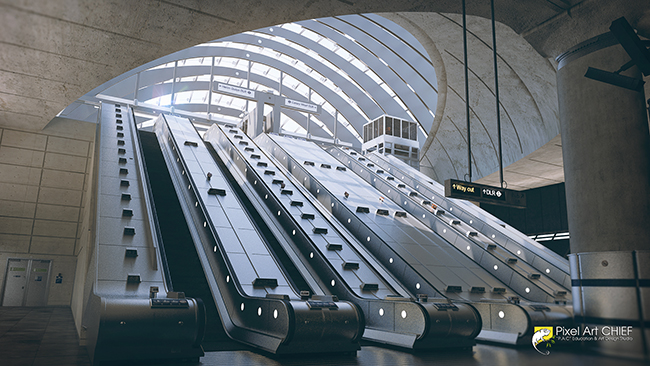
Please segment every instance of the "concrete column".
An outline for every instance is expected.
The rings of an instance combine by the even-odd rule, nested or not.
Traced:
[[[650,140],[644,94],[584,77],[588,67],[614,72],[631,59],[611,34],[608,33],[584,42],[558,57],[559,65],[557,80],[569,228],[571,253],[650,249]],[[640,73],[636,66],[620,74],[641,79]]]
[[[650,305],[641,283],[648,279],[647,262],[650,258],[650,180],[650,139],[643,92],[634,91],[584,77],[589,66],[614,73],[631,59],[611,34],[607,33],[584,42],[558,57],[558,92],[571,253],[569,257],[571,271],[574,319],[583,329],[618,324],[632,327],[631,340],[623,342],[601,341],[585,342],[584,346],[605,354],[646,359],[650,358],[650,329],[646,327]],[[636,78],[642,77],[635,66],[620,74]]]

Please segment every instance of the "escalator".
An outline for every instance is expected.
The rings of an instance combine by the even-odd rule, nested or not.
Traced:
[[[273,135],[261,135],[256,138],[257,144],[265,151],[272,155],[321,203],[323,208],[334,216],[397,278],[407,287],[412,287],[423,293],[437,292],[454,301],[469,301],[481,314],[484,328],[476,339],[512,344],[519,344],[526,341],[533,330],[533,325],[566,323],[571,320],[571,310],[564,305],[553,304],[553,295],[540,287],[527,286],[526,277],[516,273],[514,269],[491,257],[481,255],[485,252],[467,243],[464,237],[447,228],[440,228],[440,235],[420,220],[430,220],[436,212],[426,212],[417,217],[406,211],[396,202],[374,187],[375,179],[369,182],[359,177],[365,170],[357,166],[346,167],[323,149],[312,142]],[[527,297],[535,299],[537,303],[519,302]],[[469,256],[464,251],[471,252]]]
[[[386,197],[397,203],[406,212],[453,245],[462,253],[493,274],[517,292],[522,299],[540,302],[571,302],[570,288],[563,285],[564,279],[558,282],[548,274],[560,271],[556,268],[547,265],[544,271],[529,264],[525,255],[517,255],[495,240],[496,235],[487,236],[481,232],[482,226],[475,225],[476,219],[470,219],[466,222],[466,217],[458,217],[459,208],[448,212],[431,202],[429,196],[425,196],[415,189],[426,186],[427,182],[417,182],[412,186],[406,183],[405,175],[391,173],[375,166],[364,157],[360,156],[353,151],[332,147],[325,149],[343,165],[352,170],[360,177]],[[500,271],[493,270],[494,266],[503,269]],[[437,203],[443,203],[438,198]]]
[[[327,295],[307,273],[292,267],[273,241],[266,237],[267,228],[262,227],[259,220],[234,189],[227,172],[214,161],[194,128],[188,121],[172,116],[160,116],[155,124],[154,131],[181,210],[201,269],[218,313],[222,328],[229,338],[264,351],[276,354],[333,352],[338,353],[355,353],[359,347],[358,342],[363,330],[356,307],[352,304]],[[217,325],[211,324],[218,336]]]
[[[202,344],[205,351],[213,351],[243,349],[247,347],[230,339],[223,328],[214,301],[185,220],[168,171],[155,134],[151,132],[139,131],[156,212],[162,237],[162,243],[171,278],[173,290],[183,292],[187,297],[198,298],[202,299],[205,305],[207,320],[205,334]]]
[[[350,235],[332,218],[322,214],[308,197],[309,193],[252,141],[238,129],[213,125],[203,137],[214,148],[217,161],[222,159],[251,200],[255,201],[257,211],[269,211],[271,220],[277,223],[288,238],[286,251],[294,253],[294,260],[304,262],[321,280],[332,294],[356,304],[365,316],[364,340],[412,349],[470,348],[481,327],[479,315],[472,307],[462,303],[451,304],[443,297],[436,293],[417,296],[415,292],[407,290],[397,281]]]
[[[364,159],[354,151],[344,151],[358,161],[365,159],[366,166],[376,165],[376,169],[382,169],[385,173],[381,175],[386,179],[390,179],[393,186],[403,184],[401,191],[416,192],[424,199],[420,203],[427,201],[427,205],[434,205],[452,215],[461,222],[461,224],[469,230],[474,230],[483,235],[485,239],[508,251],[519,260],[523,261],[535,268],[541,274],[550,278],[568,290],[572,287],[568,261],[490,214],[475,205],[464,200],[445,198],[443,185],[430,179],[423,174],[393,156],[374,153],[368,154]],[[331,147],[328,151],[332,151]]]
[[[88,190],[92,198],[86,214],[90,228],[84,255],[88,258],[84,292],[86,302],[82,309],[81,332],[93,364],[102,364],[108,362],[173,360],[179,362],[189,360],[196,362],[204,353],[201,344],[205,328],[205,309],[201,299],[186,297],[173,290],[165,255],[160,245],[161,237],[150,190],[141,146],[132,111],[128,106],[101,103],[93,161],[92,187]]]

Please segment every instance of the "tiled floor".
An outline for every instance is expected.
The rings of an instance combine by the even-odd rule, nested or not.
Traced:
[[[645,362],[625,359],[611,358],[574,350],[554,349],[550,356],[541,356],[531,347],[513,348],[482,344],[478,344],[469,352],[418,352],[414,353],[372,346],[365,346],[354,356],[324,355],[299,355],[279,357],[272,357],[249,351],[234,351],[208,352],[200,361],[199,365],[258,366],[304,366],[308,365],[391,366],[466,365],[479,366],[516,366],[520,365],[533,366],[561,365],[584,366],[646,366]],[[18,307],[0,307],[0,366],[89,366],[90,362],[85,347],[80,347],[70,308],[34,307],[30,308]],[[175,365],[177,363],[164,363],[165,366]],[[196,365],[185,363],[185,366]]]
[[[90,361],[85,347],[80,347],[70,308],[56,307],[0,307],[0,366],[38,366],[45,365],[49,366],[90,365]]]

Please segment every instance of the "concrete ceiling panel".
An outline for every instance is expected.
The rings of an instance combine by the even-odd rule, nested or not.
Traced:
[[[23,57],[3,58],[3,70],[70,83],[86,91],[135,67],[162,56],[197,44],[244,31],[287,22],[328,16],[369,12],[386,12],[407,11],[459,13],[460,9],[459,1],[446,0],[430,2],[400,0],[343,2],[334,0],[311,2],[297,1],[263,2],[259,0],[210,2],[178,1],[117,1],[113,2],[72,0],[58,1],[26,0],[17,2],[4,2],[0,5],[4,19],[0,23],[0,55],[8,55],[16,47],[22,50]],[[559,49],[541,52],[548,58],[589,37],[603,32],[610,21],[624,14],[635,24],[649,4],[644,1],[616,1],[594,0],[581,2],[571,8],[571,18],[565,9],[549,6],[545,0],[530,1],[504,0],[496,3],[497,20],[508,25],[517,33],[523,33],[539,51],[554,42],[568,45]],[[5,106],[0,111],[0,125],[36,130],[42,129],[56,113],[82,95],[73,96],[39,116],[7,112]],[[489,5],[485,2],[468,1],[468,13],[485,17],[489,17]],[[25,99],[36,93],[20,93]],[[36,82],[28,89],[35,90],[40,87]],[[7,92],[6,84],[0,88],[0,92]],[[561,34],[563,38],[547,36]],[[599,21],[590,21],[595,15]],[[22,65],[14,64],[22,59]],[[42,99],[54,100],[53,96]],[[556,29],[566,30],[560,34]]]

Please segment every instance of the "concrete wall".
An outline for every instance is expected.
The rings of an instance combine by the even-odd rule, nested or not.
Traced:
[[[95,124],[56,118],[40,132],[28,132],[6,128],[0,129],[0,293],[4,292],[4,279],[8,258],[52,259],[52,272],[48,305],[70,305],[75,277],[77,257],[80,247],[81,228],[80,221],[87,184],[94,138]],[[58,284],[53,283],[58,272],[63,275],[63,282]]]
[[[420,170],[440,182],[450,178],[463,179],[468,170],[466,127],[464,62],[462,16],[455,14],[429,13],[395,13],[381,15],[397,23],[413,33],[427,50],[434,64],[438,81],[438,106],[432,129],[422,149]],[[507,166],[521,159],[541,147],[559,134],[559,127],[555,69],[553,64],[543,57],[520,35],[504,24],[496,23],[499,74],[500,113],[503,149],[503,165]],[[499,170],[493,57],[490,19],[473,16],[467,16],[468,36],[469,99],[471,120],[472,173],[474,181]],[[525,188],[512,185],[508,188],[520,189]]]
[[[427,12],[460,13],[461,0],[424,1],[420,0],[321,0],[317,1],[289,0],[276,1],[260,0],[182,1],[25,0],[0,2],[0,83],[0,125],[39,130],[58,112],[88,91],[109,80],[147,62],[194,45],[249,30],[294,21],[345,14],[391,12]],[[612,20],[624,15],[634,26],[650,6],[648,0],[584,0],[580,1],[516,0],[501,0],[494,3],[497,20],[523,35],[545,57],[551,57],[592,36],[605,32]],[[468,14],[490,18],[489,0],[467,0]]]

